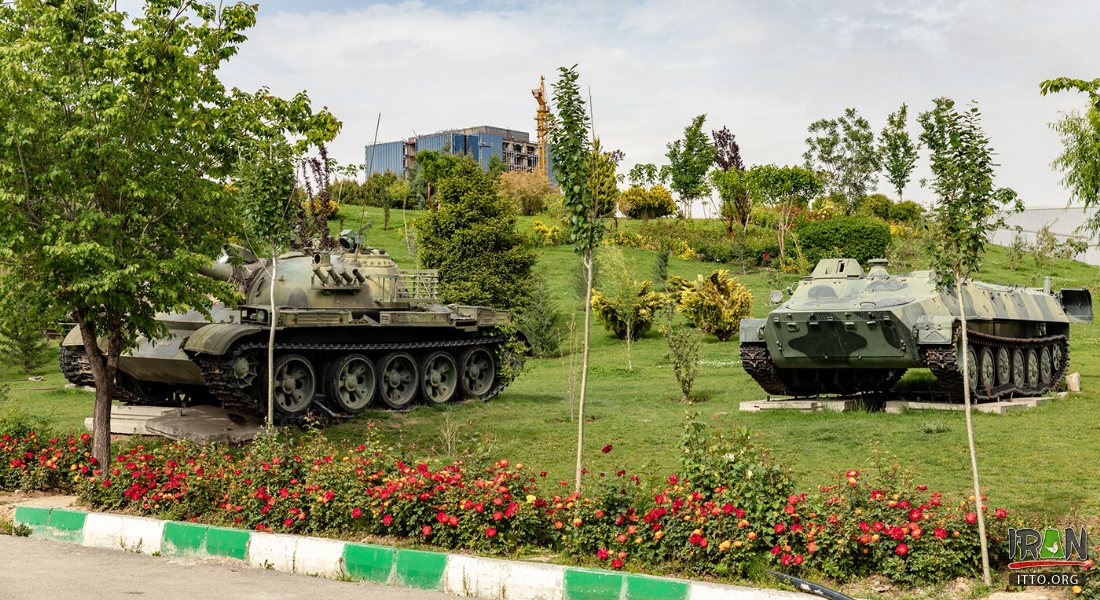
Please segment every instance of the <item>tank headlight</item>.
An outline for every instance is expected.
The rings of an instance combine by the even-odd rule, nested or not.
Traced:
[[[260,309],[255,312],[255,320],[258,322],[263,323],[267,321],[267,311]]]
[[[769,298],[772,303],[776,305],[781,304],[784,298],[784,293],[780,290],[774,290],[769,293]]]

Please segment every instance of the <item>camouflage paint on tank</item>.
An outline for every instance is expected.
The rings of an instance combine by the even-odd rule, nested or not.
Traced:
[[[930,270],[890,276],[883,261],[877,261],[867,273],[852,259],[827,259],[820,262],[810,276],[804,279],[788,300],[782,303],[764,319],[745,319],[741,326],[741,343],[765,342],[773,362],[780,368],[905,368],[921,367],[920,346],[951,344],[960,312],[953,290],[939,291]],[[1059,295],[1036,289],[969,282],[962,287],[963,302],[970,330],[1003,337],[1022,338],[1068,333],[1068,322],[1091,320],[1091,301],[1086,290],[1065,290]],[[1063,295],[1089,307],[1068,315],[1063,308]]]

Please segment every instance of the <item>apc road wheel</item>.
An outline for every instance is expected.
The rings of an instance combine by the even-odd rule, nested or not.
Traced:
[[[418,388],[418,372],[416,363],[412,356],[405,352],[394,352],[381,357],[376,370],[378,374],[378,392],[382,401],[391,408],[397,410],[403,410],[409,408],[414,402],[417,396]]]
[[[1010,385],[1012,382],[1012,371],[1010,353],[1006,348],[1001,347],[996,350],[996,367],[997,383],[1000,385]]]
[[[1027,360],[1026,381],[1029,388],[1028,392],[1035,392],[1039,383],[1039,360],[1038,353],[1032,348],[1027,351]]]
[[[458,368],[454,358],[446,352],[439,351],[430,354],[421,361],[421,385],[424,398],[434,404],[442,404],[447,402],[455,396],[459,385]]]
[[[342,357],[330,366],[326,383],[326,395],[340,411],[352,414],[359,414],[373,402],[377,386],[374,364],[370,359],[360,354],[351,354]]]
[[[967,364],[967,373],[969,381],[969,386],[972,391],[977,391],[979,388],[978,375],[979,368],[977,355],[973,348],[968,347],[966,352]]]
[[[1052,366],[1055,372],[1063,368],[1064,356],[1062,346],[1056,342],[1051,348]]]
[[[1050,385],[1052,377],[1053,369],[1050,349],[1045,347],[1039,351],[1039,383],[1044,387]]]
[[[1024,388],[1026,384],[1025,374],[1026,368],[1026,363],[1024,351],[1019,349],[1012,350],[1011,361],[1011,383],[1020,389]]]
[[[994,362],[994,355],[992,350],[988,348],[981,349],[981,360],[979,376],[979,389],[983,392],[990,394],[995,385],[996,366]]]
[[[461,355],[460,362],[462,375],[461,380],[463,393],[470,398],[485,399],[491,391],[496,375],[496,365],[492,353],[484,347],[479,346],[467,350]]]
[[[274,369],[273,387],[274,393],[274,409],[284,416],[293,418],[304,415],[309,409],[314,399],[316,388],[316,378],[314,370],[309,360],[303,356],[295,354],[287,354],[276,358]]]

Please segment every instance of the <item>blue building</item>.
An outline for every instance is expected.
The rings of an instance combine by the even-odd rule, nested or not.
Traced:
[[[390,172],[407,177],[415,164],[415,157],[418,152],[425,150],[469,156],[484,169],[488,170],[490,158],[495,156],[503,160],[508,170],[533,172],[538,165],[537,143],[533,142],[527,132],[488,126],[480,126],[459,130],[442,132],[418,136],[402,141],[374,144],[365,146],[365,157],[366,175]]]

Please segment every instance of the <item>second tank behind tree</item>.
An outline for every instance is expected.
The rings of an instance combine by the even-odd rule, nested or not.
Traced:
[[[489,399],[507,383],[501,376],[500,351],[508,341],[500,328],[510,323],[510,312],[489,307],[437,303],[438,273],[430,270],[401,270],[384,250],[361,247],[352,232],[341,234],[342,252],[287,253],[276,258],[275,281],[271,281],[271,262],[236,248],[233,259],[210,265],[203,274],[235,283],[245,299],[237,306],[215,305],[210,320],[195,312],[158,315],[170,335],[164,340],[140,340],[137,348],[121,357],[115,396],[139,405],[171,403],[181,393],[192,398],[209,398],[264,414],[267,406],[267,355],[272,284],[277,308],[274,371],[274,407],[281,420],[297,420],[312,411],[334,415],[355,415],[375,403],[401,410],[422,402],[437,404],[463,398]],[[61,367],[69,381],[82,385],[91,384],[90,368],[76,329],[62,342]]]

